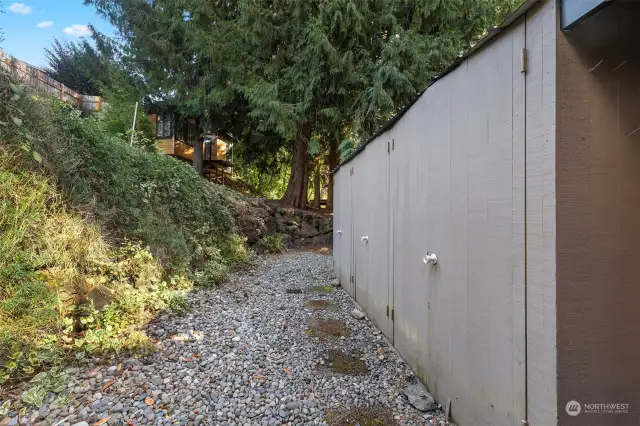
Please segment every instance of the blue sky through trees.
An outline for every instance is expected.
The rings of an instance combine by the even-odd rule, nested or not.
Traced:
[[[111,25],[97,14],[93,6],[83,6],[83,0],[0,0],[0,8],[4,13],[0,14],[0,29],[4,34],[4,41],[0,43],[0,49],[31,65],[42,67],[46,64],[44,50],[50,47],[55,37],[62,42],[79,39],[90,35],[88,25],[92,25],[99,31],[112,36],[115,31]]]

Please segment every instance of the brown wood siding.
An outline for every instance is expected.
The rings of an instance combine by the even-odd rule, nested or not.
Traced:
[[[217,139],[216,141],[215,137],[212,142],[212,143],[216,145],[217,151],[216,157],[211,159],[223,160],[227,161],[228,144],[224,141],[221,139]]]
[[[174,155],[180,158],[187,160],[192,161],[194,149],[193,147],[181,141],[175,140],[175,148]]]
[[[557,400],[561,426],[636,426],[640,423],[640,131],[628,137],[640,124],[640,54],[637,44],[640,39],[640,3],[617,2],[590,20],[598,28],[584,26],[585,33],[562,34],[558,39],[557,131],[557,274],[559,395]],[[585,403],[629,403],[629,414],[585,414]],[[565,411],[566,403],[573,399],[582,404],[583,413],[571,418]]]
[[[163,153],[167,155],[173,155],[174,153],[174,143],[173,139],[160,139],[156,141],[156,147]]]

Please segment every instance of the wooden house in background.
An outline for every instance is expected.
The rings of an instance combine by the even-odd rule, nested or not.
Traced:
[[[210,180],[221,184],[225,184],[225,177],[232,172],[232,162],[227,158],[231,145],[226,139],[214,133],[208,132],[203,133],[199,128],[195,119],[181,117],[174,111],[167,109],[150,112],[149,117],[155,127],[157,148],[165,154],[173,156],[186,162],[193,163],[194,147],[201,143],[203,155],[203,175]]]

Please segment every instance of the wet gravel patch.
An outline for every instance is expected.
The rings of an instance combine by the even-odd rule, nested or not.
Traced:
[[[69,370],[73,378],[70,385],[75,402],[39,418],[37,422],[44,424],[73,425],[83,421],[89,423],[151,425],[302,425],[325,424],[325,419],[338,418],[340,426],[355,415],[338,413],[375,413],[374,419],[386,419],[381,424],[448,426],[441,411],[424,413],[412,408],[403,392],[407,385],[416,381],[413,373],[368,319],[358,320],[351,315],[355,305],[344,290],[336,287],[331,258],[325,254],[301,251],[261,257],[251,270],[235,274],[220,288],[195,293],[190,296],[192,312],[182,317],[163,316],[149,326],[148,332],[157,342],[157,353],[145,359],[130,358],[111,365],[87,365]],[[329,368],[331,354],[357,354],[357,359],[339,360],[349,367],[357,366],[351,374]],[[313,309],[307,302],[320,299],[329,301],[332,309]],[[329,332],[322,336],[322,324],[330,324]],[[332,326],[337,324],[345,330],[337,333]],[[318,332],[311,332],[310,324],[317,326]],[[303,289],[291,294],[290,289]]]

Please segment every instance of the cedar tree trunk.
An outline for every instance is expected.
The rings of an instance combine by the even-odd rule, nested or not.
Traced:
[[[316,162],[315,166],[314,177],[314,202],[313,207],[317,209],[320,209],[321,205],[320,206],[321,191],[320,182],[321,184],[320,177],[320,163]]]
[[[302,209],[306,208],[308,199],[307,195],[309,175],[308,143],[310,135],[310,129],[309,125],[303,125],[294,144],[291,173],[287,188],[283,198],[286,203],[295,208]]]
[[[329,152],[329,169],[328,184],[327,205],[326,207],[328,211],[333,211],[334,186],[333,170],[337,167],[338,159],[338,148],[337,141],[332,139],[330,143]]]

